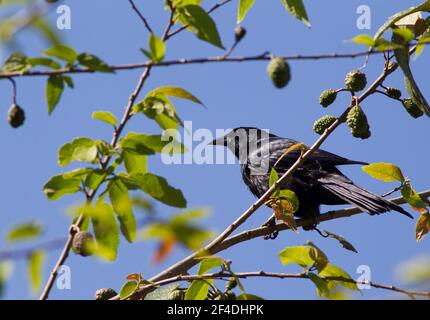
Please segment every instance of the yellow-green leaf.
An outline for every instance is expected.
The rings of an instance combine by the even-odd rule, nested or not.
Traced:
[[[202,281],[204,280],[194,280],[188,289],[185,295],[185,300],[203,300],[207,297],[209,289],[209,283],[213,283],[213,279]]]
[[[237,18],[237,24],[240,24],[243,20],[251,7],[254,5],[255,1],[256,0],[240,0],[239,3]]]
[[[42,272],[45,255],[44,251],[40,250],[35,250],[37,251],[33,251],[29,257],[28,262],[28,272],[30,283],[31,290],[32,292],[36,292],[40,289],[42,282]]]
[[[310,254],[311,248],[308,246],[294,246],[290,247],[287,247],[278,254],[278,256],[280,259],[282,264],[285,265],[293,263],[293,264],[297,264],[303,267],[307,267],[313,265],[315,261],[311,258]]]
[[[286,9],[292,15],[309,27],[311,26],[305,7],[302,0],[281,0],[281,1]]]
[[[416,225],[416,240],[417,242],[421,241],[426,234],[430,231],[430,215],[427,211],[426,213],[422,214],[419,218]]]
[[[115,116],[110,112],[106,111],[97,111],[92,113],[92,118],[95,119],[105,122],[112,125],[114,127],[118,126],[117,125],[117,120]]]
[[[43,230],[42,226],[38,223],[32,222],[31,223],[27,223],[18,225],[8,232],[7,237],[7,241],[10,242],[15,242],[34,238],[39,236],[42,234]]]
[[[392,164],[386,163],[376,163],[368,165],[362,167],[363,171],[364,171],[368,174],[374,178],[381,180],[385,182],[391,182],[395,181],[404,182],[405,179],[401,170],[398,166]]]

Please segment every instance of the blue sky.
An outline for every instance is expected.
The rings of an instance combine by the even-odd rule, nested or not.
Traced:
[[[57,164],[57,150],[64,143],[75,137],[86,136],[110,140],[111,128],[90,118],[95,110],[109,110],[120,117],[141,71],[135,70],[115,74],[73,75],[76,87],[73,91],[67,90],[55,112],[49,118],[44,99],[44,78],[18,78],[18,101],[26,111],[28,121],[18,130],[12,130],[4,120],[0,127],[3,154],[0,160],[2,170],[0,238],[4,239],[8,229],[15,225],[35,218],[45,225],[46,231],[41,241],[65,236],[70,222],[65,213],[66,208],[83,199],[71,196],[52,203],[43,194],[42,187],[49,177],[63,171]],[[364,59],[291,61],[292,81],[284,90],[275,89],[266,75],[266,62],[180,66],[155,69],[140,96],[161,85],[181,86],[193,93],[205,103],[207,110],[179,100],[176,107],[183,120],[192,120],[194,129],[203,128],[215,129],[242,126],[253,126],[270,129],[273,133],[311,143],[318,137],[311,130],[314,121],[325,113],[340,114],[348,102],[348,96],[343,96],[328,110],[323,110],[318,103],[319,92],[330,87],[341,87],[346,73],[361,66]],[[320,227],[342,235],[358,248],[359,254],[344,251],[335,240],[324,239],[314,232],[284,232],[274,241],[252,240],[222,253],[222,257],[233,260],[233,271],[299,271],[292,266],[285,267],[280,264],[276,254],[286,246],[299,245],[311,240],[324,250],[332,262],[340,266],[354,276],[358,265],[367,265],[371,267],[373,281],[383,283],[399,283],[393,273],[397,264],[418,254],[428,252],[428,239],[416,245],[414,233],[414,222],[394,212],[379,216],[363,215],[325,223]],[[312,24],[311,30],[289,15],[278,1],[260,1],[252,8],[243,24],[248,29],[248,35],[235,51],[234,55],[253,55],[268,51],[278,55],[327,53],[360,51],[365,48],[345,41],[361,33],[373,33],[392,14],[419,1],[394,1],[388,6],[382,1],[314,1],[305,1]],[[412,181],[417,190],[427,190],[430,174],[427,169],[429,152],[425,138],[430,121],[427,117],[413,120],[399,104],[380,96],[373,96],[363,104],[371,125],[372,138],[364,141],[352,137],[345,126],[338,129],[324,145],[324,149],[352,159],[370,162],[388,162],[398,164]],[[69,3],[72,13],[72,29],[60,32],[65,42],[78,50],[94,53],[111,64],[139,62],[145,60],[138,48],[145,47],[149,35],[126,1],[109,2],[94,0]],[[158,156],[149,160],[149,170],[166,177],[173,185],[182,188],[190,208],[211,208],[211,214],[201,225],[220,232],[253,202],[254,198],[243,185],[237,165],[163,165]],[[163,264],[154,266],[150,262],[155,246],[153,242],[140,242],[129,245],[122,238],[118,258],[113,264],[73,255],[66,261],[72,272],[72,290],[52,290],[51,299],[91,299],[98,288],[109,287],[119,289],[126,274],[139,272],[148,278],[189,253],[179,247]],[[244,282],[248,291],[266,298],[281,299],[316,298],[315,289],[310,282],[301,280],[250,279]],[[220,49],[197,40],[194,35],[184,32],[167,43],[167,59],[223,55]],[[226,47],[232,44],[236,18],[237,0],[213,14]],[[32,298],[28,292],[25,261],[18,261],[4,297],[8,299]],[[376,181],[369,177],[357,165],[341,169],[357,183],[375,192],[384,193],[396,186]],[[158,1],[137,1],[159,36],[168,17]],[[425,96],[430,94],[428,78],[428,51],[411,65]],[[19,36],[27,55],[36,56],[48,46],[31,32],[24,31]],[[372,14],[372,29],[363,31],[356,28],[357,6],[369,4]],[[160,130],[145,118],[133,119],[127,130],[157,134]],[[371,81],[381,72],[383,59],[373,55],[365,71]],[[261,208],[241,229],[259,226],[270,214],[269,208]],[[4,119],[10,103],[10,84],[4,80],[0,84]],[[357,298],[380,298],[393,296],[373,288]],[[45,270],[45,279],[60,252],[49,252]],[[402,75],[398,72],[386,82],[391,86],[402,87]],[[156,208],[161,215],[167,216],[178,211],[157,203]],[[205,7],[210,7],[216,1],[203,1]],[[0,250],[8,248],[1,239]]]

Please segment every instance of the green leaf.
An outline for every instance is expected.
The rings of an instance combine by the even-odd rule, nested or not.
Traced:
[[[124,184],[119,178],[117,178],[110,181],[108,185],[109,195],[114,210],[117,214],[121,224],[121,232],[129,242],[133,242],[135,240],[136,234],[137,225],[135,217],[132,210],[132,205],[129,196],[127,187]]]
[[[430,10],[430,0],[427,0],[421,4],[416,7],[412,7],[398,13],[397,13],[391,17],[379,28],[374,37],[375,40],[379,38],[391,27],[397,22],[407,16],[420,11],[426,11]]]
[[[209,288],[209,283],[213,283],[213,279],[211,279],[203,281],[204,280],[194,280],[188,289],[185,295],[185,300],[205,300],[208,294]]]
[[[115,71],[105,62],[96,56],[92,54],[88,53],[81,53],[77,58],[78,61],[80,65],[84,66],[93,71],[111,73]]]
[[[57,105],[62,95],[64,88],[64,84],[62,76],[52,75],[48,78],[46,88],[46,97],[48,108],[48,114],[51,114]]]
[[[120,144],[123,150],[134,152],[141,155],[150,155],[156,153],[154,152],[173,154],[184,153],[186,150],[185,146],[180,143],[175,139],[171,141],[167,141],[161,135],[154,135],[138,134],[133,132],[129,132],[122,140],[121,138]]]
[[[74,87],[74,83],[72,77],[66,75],[62,75],[63,79],[64,84],[65,84],[71,89],[75,88]]]
[[[362,170],[374,178],[381,180],[385,182],[391,182],[395,181],[404,182],[405,179],[401,170],[399,167],[392,164],[386,163],[376,163],[368,165],[362,167]]]
[[[7,73],[20,72],[24,72],[28,70],[30,66],[25,55],[21,53],[14,53],[9,56],[9,57],[5,62],[2,68],[2,72]]]
[[[117,120],[115,116],[110,112],[106,111],[97,111],[92,113],[92,118],[95,119],[105,122],[115,127],[117,126]]]
[[[326,230],[324,230],[324,233],[329,237],[337,240],[342,246],[344,248],[347,250],[357,253],[358,253],[354,246],[343,237],[334,233],[332,233]]]
[[[145,296],[144,300],[169,300],[170,297],[173,292],[177,290],[180,286],[179,284],[173,284],[171,285],[162,287],[149,293]]]
[[[35,250],[37,251],[33,251],[29,257],[28,262],[28,266],[27,268],[30,281],[31,289],[32,292],[36,292],[40,289],[42,282],[42,272],[43,264],[45,259],[45,255],[44,251],[40,250]]]
[[[281,0],[281,1],[286,9],[295,17],[299,20],[303,22],[306,26],[310,27],[311,25],[304,5],[302,1],[303,0]]]
[[[255,300],[264,300],[264,299],[256,295],[252,294],[243,293],[236,297],[236,300],[248,300],[252,301]]]
[[[120,295],[120,299],[123,300],[129,297],[137,290],[139,286],[138,282],[134,281],[128,281],[121,287],[119,295]]]
[[[356,282],[352,279],[350,275],[342,269],[341,268],[331,264],[327,264],[325,268],[321,271],[319,272],[319,276],[322,277],[339,277],[344,279],[348,279],[354,282],[339,281],[335,280],[335,282],[349,289],[354,290],[358,290],[358,288]]]
[[[182,6],[177,9],[180,16],[181,21],[186,25],[188,25],[191,30],[196,33],[197,37],[202,40],[210,43],[222,49],[224,49],[215,23],[211,17],[206,13],[204,9],[197,5],[185,5],[187,6]]]
[[[371,47],[375,46],[375,41],[371,35],[366,34],[362,34],[355,37],[351,40],[352,42],[364,45]]]
[[[180,87],[174,86],[164,86],[156,89],[147,94],[147,98],[150,97],[166,96],[180,98],[189,100],[198,104],[203,105],[203,103],[197,98],[192,94],[186,90]]]
[[[97,158],[97,153],[98,151],[96,142],[88,138],[82,137],[84,138],[76,138],[71,142],[65,144],[60,148],[58,158],[58,162],[60,166],[65,166],[74,161],[91,162],[95,161]]]
[[[122,152],[122,156],[126,170],[130,175],[143,174],[147,173],[147,156],[145,155],[141,155],[131,152],[125,150],[123,151]]]
[[[77,60],[78,56],[78,55],[74,49],[66,45],[60,44],[58,44],[43,52],[47,55],[49,56],[53,56],[67,62],[68,64],[72,64]]]
[[[119,242],[119,230],[117,221],[116,221],[114,212],[111,206],[107,203],[100,201],[98,201],[95,206],[90,208],[90,214],[95,236],[97,243],[97,248],[95,253],[110,261],[112,261],[116,259]]]
[[[42,226],[38,223],[30,222],[32,223],[27,223],[18,225],[8,232],[7,237],[7,241],[10,242],[15,242],[34,238],[39,236],[42,234],[43,230]]]
[[[256,0],[240,0],[239,3],[238,13],[237,18],[237,24],[240,24],[243,20],[251,7],[254,5],[255,1]]]
[[[159,38],[154,34],[151,34],[151,35],[148,42],[150,52],[149,53],[149,57],[153,62],[158,63],[162,62],[165,56],[166,50],[165,43]]]
[[[28,58],[27,61],[32,67],[43,66],[44,66],[48,67],[52,69],[60,69],[61,67],[61,65],[53,59],[44,57],[36,57],[34,58]]]
[[[2,260],[4,261],[0,261],[0,296],[2,296],[4,292],[6,281],[8,281],[11,276],[12,276],[14,267],[12,262],[8,260]]]
[[[393,29],[393,34],[395,35],[394,39],[396,39],[400,40],[399,42],[395,41],[396,43],[405,44],[409,43],[411,41],[415,38],[413,31],[412,31],[407,28],[395,28],[397,29]]]
[[[273,167],[271,170],[269,181],[269,187],[271,187],[279,180],[279,176],[277,172]]]
[[[318,271],[319,271],[325,268],[328,263],[328,259],[325,253],[320,249],[313,243],[310,241],[306,242],[310,248],[310,250],[309,254],[311,258],[314,262],[314,265]]]
[[[284,210],[287,210],[288,213],[294,213],[298,211],[300,203],[298,198],[294,192],[290,190],[280,190],[276,195],[278,198],[288,202],[289,205],[288,208],[283,205]]]
[[[303,267],[307,267],[313,265],[315,261],[311,258],[310,254],[311,248],[308,246],[294,246],[290,247],[287,247],[278,254],[278,256],[280,259],[282,264],[285,265],[293,263],[293,264],[297,264]]]
[[[63,175],[58,175],[50,178],[50,179],[44,186],[43,190],[46,196],[51,200],[56,200],[66,194],[72,194],[80,191],[81,185],[81,180],[77,178],[68,178]]]
[[[327,281],[321,278],[314,273],[310,272],[308,274],[309,279],[315,284],[318,296],[321,297],[330,297],[330,289],[329,289]]]
[[[401,193],[406,202],[414,208],[419,209],[426,209],[427,205],[427,203],[423,201],[423,200],[419,194],[412,188],[410,184],[405,184],[402,189]]]
[[[198,275],[202,275],[215,268],[216,268],[220,267],[223,263],[223,259],[219,257],[208,257],[210,258],[206,258],[201,261],[200,266],[198,271]]]
[[[170,186],[166,179],[151,173],[146,173],[137,177],[140,183],[140,188],[146,193],[155,199],[167,205],[174,207],[181,208],[186,208],[187,202],[184,197],[181,190],[174,188]]]
[[[85,187],[86,187],[92,190],[96,190],[104,180],[107,176],[107,172],[105,170],[97,169],[93,169],[86,177],[84,183]]]

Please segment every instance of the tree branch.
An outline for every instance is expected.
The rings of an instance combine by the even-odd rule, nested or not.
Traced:
[[[247,56],[220,56],[201,58],[191,58],[193,59],[182,58],[174,60],[167,60],[159,63],[155,63],[148,61],[137,63],[108,66],[113,70],[118,71],[140,69],[145,68],[149,65],[156,67],[164,67],[178,65],[203,64],[208,63],[231,62],[229,63],[237,62],[235,63],[255,61],[269,61],[271,58],[271,54],[267,52],[262,54]],[[44,76],[87,73],[96,73],[93,70],[85,68],[63,68],[59,69],[51,70],[29,71],[24,73],[18,72],[0,73],[0,79],[7,78],[23,77]],[[359,51],[361,52],[349,53],[315,54],[306,55],[296,54],[283,56],[279,57],[286,60],[311,60],[356,58],[367,55],[368,51]],[[377,51],[371,51],[371,54],[379,54],[384,53]]]
[[[260,277],[284,279],[309,279],[309,276],[305,273],[280,273],[261,271],[255,271],[253,272],[227,273],[226,272],[212,273],[200,275],[180,275],[162,280],[144,286],[140,289],[151,289],[177,282],[199,280],[217,279],[224,280],[233,277],[242,279]],[[336,281],[350,283],[360,285],[360,284],[369,285],[375,288],[391,291],[407,295],[410,297],[425,297],[430,298],[430,292],[406,290],[392,285],[379,284],[371,281],[357,281],[350,278],[338,277],[321,277],[324,279],[330,281]]]
[[[147,20],[139,9],[138,9],[133,0],[128,0],[133,9],[137,14],[144,24],[145,28],[147,29],[149,33],[153,34],[154,33]]]

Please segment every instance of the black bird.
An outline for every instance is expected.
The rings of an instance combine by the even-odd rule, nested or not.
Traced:
[[[280,188],[295,191],[299,201],[299,209],[294,215],[301,218],[316,217],[320,214],[320,204],[333,205],[351,204],[372,215],[379,214],[392,210],[399,212],[411,218],[410,214],[402,208],[378,195],[364,189],[354,184],[350,179],[340,172],[337,166],[359,164],[364,165],[368,163],[350,160],[322,150],[317,150],[309,158],[293,175],[291,179]],[[290,147],[299,143],[298,141],[280,137],[257,128],[247,127],[240,127],[233,130],[226,135],[215,140],[211,144],[225,146],[233,152],[240,162],[242,177],[245,183],[253,194],[259,198],[268,190],[271,167],[275,169],[281,177],[297,160],[301,152],[300,148],[294,149],[286,153]]]

